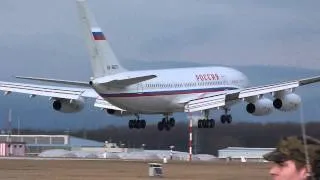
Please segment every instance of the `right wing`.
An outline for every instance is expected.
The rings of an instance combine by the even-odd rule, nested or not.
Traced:
[[[224,91],[219,94],[211,96],[206,96],[202,98],[195,98],[185,103],[185,112],[189,112],[200,111],[210,109],[217,108],[225,106],[228,101],[243,100],[250,100],[250,98],[254,98],[266,94],[271,93],[275,93],[296,88],[305,85],[315,83],[320,81],[320,76],[311,77],[303,79],[280,83],[261,86],[245,88],[245,89],[234,90],[230,90]]]
[[[3,91],[5,95],[7,95],[13,92],[17,93],[28,94],[30,98],[31,97],[40,96],[49,97],[55,99],[61,99],[76,100],[82,98],[91,98],[96,99],[96,101],[94,105],[96,107],[110,109],[125,111],[113,105],[105,100],[102,99],[93,89],[89,88],[82,88],[62,87],[56,86],[38,85],[34,84],[18,83],[6,82],[0,81],[0,91]]]

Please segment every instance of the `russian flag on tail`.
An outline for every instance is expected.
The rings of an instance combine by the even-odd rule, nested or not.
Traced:
[[[92,28],[92,33],[94,40],[106,40],[106,39],[101,29],[99,28]]]

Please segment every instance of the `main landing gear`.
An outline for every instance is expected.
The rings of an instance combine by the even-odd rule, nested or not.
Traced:
[[[229,113],[228,115],[228,111],[229,111],[231,110],[227,108],[223,109],[225,110],[225,114],[221,115],[220,120],[222,124],[226,124],[224,123],[230,124],[232,121],[232,117]]]
[[[173,117],[169,118],[169,115],[165,115],[165,116],[162,120],[158,122],[158,130],[160,131],[164,130],[164,129],[168,131],[173,127],[175,126],[175,119]]]
[[[144,120],[140,120],[140,118],[138,114],[135,114],[135,115],[137,119],[131,120],[129,120],[128,125],[130,129],[134,129],[132,128],[139,129],[145,129],[146,125],[146,121]]]
[[[209,119],[209,115],[210,111],[209,110],[205,110],[203,111],[204,115],[204,119],[199,119],[198,122],[198,128],[214,128],[215,126],[215,120],[213,119]]]
[[[203,111],[204,117],[204,119],[199,119],[198,122],[198,128],[214,128],[215,126],[215,120],[213,119],[209,119],[209,110],[205,110]],[[221,115],[220,120],[222,124],[227,124],[225,123],[230,124],[232,122],[232,118],[231,114],[229,114],[227,113],[231,110],[230,109],[226,107],[225,109],[224,107],[225,113],[226,114]]]

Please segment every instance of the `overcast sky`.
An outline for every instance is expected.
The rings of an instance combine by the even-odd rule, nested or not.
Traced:
[[[303,1],[297,0],[268,0],[264,1],[248,0],[221,1],[209,0],[95,0],[89,0],[90,7],[108,38],[116,54],[124,66],[129,60],[194,62],[227,65],[276,65],[320,69],[320,1],[316,0]],[[5,78],[14,74],[77,79],[85,77],[90,73],[88,54],[82,34],[74,0],[0,0],[0,58],[3,63],[0,72],[1,77]]]

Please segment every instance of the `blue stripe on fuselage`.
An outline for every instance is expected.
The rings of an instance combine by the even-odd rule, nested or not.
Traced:
[[[213,92],[217,92],[227,90],[234,90],[239,88],[231,87],[218,87],[220,88],[215,88],[197,89],[180,90],[168,91],[162,91],[146,92],[136,93],[138,92],[132,93],[122,93],[104,94],[99,94],[103,97],[134,97],[153,96],[170,95],[187,94],[200,93]]]

